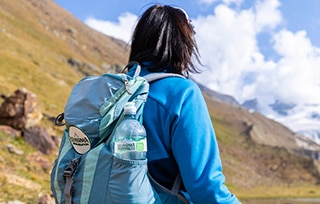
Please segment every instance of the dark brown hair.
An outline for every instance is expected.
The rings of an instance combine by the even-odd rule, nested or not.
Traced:
[[[195,33],[191,24],[191,22],[184,10],[166,5],[164,6],[156,4],[152,6],[145,11],[136,25],[131,42],[131,48],[129,61],[136,61],[140,63],[146,62],[150,62],[151,66],[148,67],[149,70],[154,72],[166,70],[170,72],[176,73],[188,76],[190,72],[194,73],[198,73],[200,72],[195,66],[192,60],[192,56],[194,56],[199,64],[201,64],[199,57],[198,47],[194,38]]]

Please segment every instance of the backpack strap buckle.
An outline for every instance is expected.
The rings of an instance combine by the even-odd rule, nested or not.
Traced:
[[[126,78],[122,78],[123,83],[124,81],[125,88],[128,94],[132,95],[132,90],[131,92],[129,82]]]
[[[76,171],[77,168],[80,161],[80,158],[75,158],[69,162],[63,173],[63,175],[66,179],[65,189],[64,190],[64,194],[66,198],[66,204],[71,204],[72,202],[72,194],[73,180],[73,176]]]

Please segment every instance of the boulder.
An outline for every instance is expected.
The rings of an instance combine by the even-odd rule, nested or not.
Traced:
[[[35,125],[41,120],[43,116],[36,98],[36,95],[32,93],[24,88],[16,90],[11,96],[2,96],[4,100],[0,108],[0,124],[10,126],[18,130],[23,130]]]
[[[44,127],[38,126],[34,126],[30,127],[24,131],[23,132],[23,136],[24,140],[32,146],[40,151],[45,154],[48,154],[57,149],[57,146],[53,138],[47,131]]]

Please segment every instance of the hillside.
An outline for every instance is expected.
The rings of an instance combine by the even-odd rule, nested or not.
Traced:
[[[237,106],[228,105],[222,102],[212,98],[205,94],[207,104],[212,117],[213,124],[215,128],[221,153],[224,170],[227,176],[227,181],[240,197],[272,197],[319,196],[320,189],[317,185],[319,182],[319,162],[297,154],[297,146],[292,132],[287,128],[257,113],[251,113],[244,109]]]
[[[37,95],[43,103],[44,111],[50,114],[55,114],[60,111],[65,101],[71,86],[81,78],[84,73],[97,74],[105,72],[115,72],[117,68],[122,67],[127,60],[126,46],[123,42],[113,39],[93,30],[88,27],[50,0],[40,1],[35,0],[17,1],[9,1],[1,0],[0,15],[1,30],[0,37],[0,52],[1,56],[0,63],[0,81],[2,85],[0,88],[0,93],[9,93],[14,91],[18,87],[25,87]],[[74,64],[73,68],[70,64]]]
[[[85,75],[96,75],[106,72],[118,72],[126,62],[128,56],[127,45],[120,41],[104,35],[90,28],[50,0],[0,0],[0,95],[11,95],[17,88],[24,87],[36,95],[39,101],[43,113],[47,116],[40,123],[53,135],[60,136],[64,128],[54,126],[50,118],[62,112],[69,93],[73,85]],[[219,101],[204,92],[205,97],[216,132],[221,152],[222,161],[228,187],[241,198],[260,197],[288,197],[303,196],[311,197],[320,196],[318,161],[297,154],[302,151],[296,144],[292,132],[285,127],[256,113],[251,113],[236,105],[232,105]],[[36,203],[38,198],[45,194],[50,195],[49,176],[51,166],[58,152],[49,155],[43,154],[33,148],[25,142],[18,132],[11,133],[0,127],[0,146],[2,150],[0,154],[0,203],[14,200],[18,200],[28,203]],[[11,150],[13,145],[17,151]]]

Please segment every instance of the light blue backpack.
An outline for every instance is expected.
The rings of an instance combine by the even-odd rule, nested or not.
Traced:
[[[87,77],[81,80],[73,89],[65,106],[64,113],[59,115],[56,119],[56,124],[62,124],[64,119],[66,127],[62,138],[58,157],[55,161],[51,174],[51,189],[54,197],[57,203],[94,204],[129,204],[138,203],[149,204],[153,203],[158,204],[171,204],[189,203],[183,196],[179,194],[179,189],[181,185],[181,180],[179,174],[171,190],[166,189],[155,181],[148,173],[147,164],[147,160],[123,160],[118,158],[113,155],[109,147],[110,135],[117,124],[121,119],[125,103],[129,101],[133,101],[137,108],[137,117],[142,123],[142,116],[144,104],[147,99],[149,88],[149,82],[157,80],[172,75],[166,74],[151,74],[144,77],[139,77],[140,67],[137,63],[131,62],[125,68],[136,65],[136,71],[133,77],[123,74],[106,74],[94,77]]]

